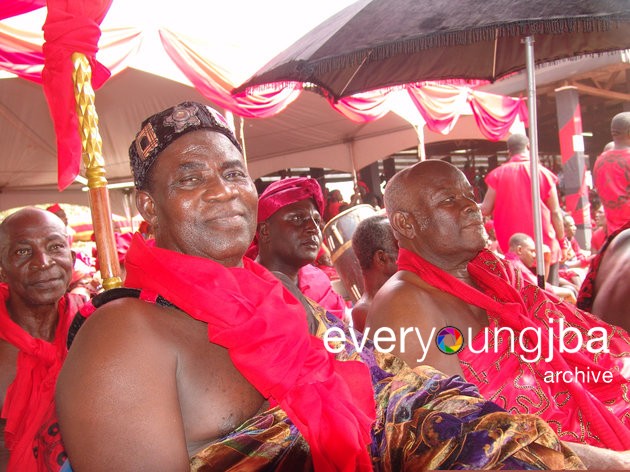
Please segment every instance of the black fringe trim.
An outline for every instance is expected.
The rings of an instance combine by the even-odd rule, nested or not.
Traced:
[[[630,22],[630,14],[620,15],[614,17],[558,18],[527,20],[507,24],[485,25],[481,27],[456,31],[438,32],[417,38],[409,38],[381,45],[340,56],[323,59],[317,63],[311,63],[310,70],[320,74],[360,64],[369,55],[367,62],[378,61],[399,55],[410,55],[426,49],[461,46],[482,42],[493,42],[496,38],[558,34],[588,33],[609,31],[615,28],[627,27]]]

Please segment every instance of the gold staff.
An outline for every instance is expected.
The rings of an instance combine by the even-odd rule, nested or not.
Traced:
[[[82,144],[82,159],[86,170],[89,192],[89,199],[101,274],[103,279],[103,287],[107,290],[122,286],[120,266],[118,260],[111,215],[111,210],[102,152],[102,140],[98,128],[98,117],[94,104],[95,94],[91,84],[91,67],[85,55],[81,53],[72,53],[74,90]]]

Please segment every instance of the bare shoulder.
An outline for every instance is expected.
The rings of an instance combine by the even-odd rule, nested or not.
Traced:
[[[166,355],[173,355],[173,351],[165,348],[172,341],[174,333],[171,329],[177,325],[177,315],[173,313],[174,309],[169,309],[133,298],[122,298],[108,303],[97,309],[86,321],[78,332],[70,349],[68,361],[72,364],[80,360],[85,361],[85,356],[94,357],[94,361],[101,359],[108,362],[112,355],[125,356],[148,355],[148,351],[153,347],[159,352],[150,353],[153,356],[157,355],[162,361]],[[180,324],[188,317],[182,313]]]
[[[353,307],[351,313],[353,323],[353,327],[357,330],[362,332],[365,326],[366,319],[369,308],[371,302],[367,300],[366,294],[363,295],[357,302]]]
[[[76,470],[104,470],[105,463],[127,470],[138,469],[141,464],[158,467],[161,460],[170,470],[180,470],[187,465],[188,456],[178,397],[177,376],[178,359],[183,346],[185,315],[179,315],[175,309],[160,307],[137,299],[126,298],[112,301],[97,309],[77,333],[58,379],[56,394],[57,413],[68,454]],[[139,454],[139,444],[135,437],[150,437],[164,451],[163,455]]]
[[[234,429],[260,409],[263,399],[234,366],[226,349],[208,341],[208,325],[174,308],[155,305],[131,297],[110,302],[96,310],[78,332],[58,380],[56,395],[57,410],[62,434],[74,470],[96,472],[108,470],[189,470],[188,458],[200,447]]]
[[[452,316],[462,310],[461,302],[449,295],[427,284],[416,275],[406,271],[399,271],[384,284],[376,295],[368,313],[365,334],[376,342],[377,329],[388,328],[395,341],[391,352],[412,366],[423,364],[430,365],[448,374],[462,374],[457,356],[447,356],[439,351],[434,342],[436,330],[442,327],[454,324]]]
[[[592,313],[600,317],[609,323],[620,326],[626,330],[630,330],[630,323],[627,316],[627,308],[630,298],[626,282],[630,276],[630,229],[626,229],[617,235],[606,249],[599,266],[595,281],[595,296],[592,309]]]
[[[366,325],[375,328],[386,326],[394,328],[402,326],[417,326],[425,322],[432,325],[432,314],[439,312],[434,309],[436,302],[436,297],[440,297],[440,292],[423,281],[416,275],[407,271],[399,271],[382,286],[374,297],[367,316]]]

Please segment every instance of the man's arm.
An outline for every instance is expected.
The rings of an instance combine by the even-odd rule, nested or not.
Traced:
[[[569,442],[563,442],[563,444],[572,450],[583,462],[587,469],[600,470],[630,470],[630,451],[616,451],[597,447],[585,444]]]
[[[494,208],[496,197],[496,191],[492,187],[488,187],[488,188],[483,201],[481,205],[481,211],[484,216],[492,216]]]
[[[92,472],[118,470],[189,471],[189,462],[176,382],[177,355],[174,349],[166,343],[159,330],[148,322],[152,311],[161,308],[135,299],[114,300],[98,310],[84,324],[75,339],[58,380],[56,395],[57,410],[62,434],[72,467],[76,472],[87,471]]]
[[[551,221],[553,226],[556,233],[556,237],[559,241],[565,237],[563,219],[562,211],[560,207],[559,200],[556,187],[552,185],[550,195],[544,203],[549,208],[551,215]]]

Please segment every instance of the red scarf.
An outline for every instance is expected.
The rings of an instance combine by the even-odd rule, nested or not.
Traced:
[[[191,256],[147,245],[137,233],[126,256],[126,286],[159,294],[194,318],[208,323],[209,340],[228,349],[233,363],[248,381],[266,398],[271,398],[281,406],[309,443],[316,471],[352,471],[373,470],[367,446],[370,442],[371,425],[375,418],[375,407],[370,375],[366,366],[358,362],[339,362],[325,349],[322,340],[308,334],[306,315],[302,306],[268,270],[248,259],[244,259],[244,268],[227,268],[209,259]]]
[[[66,339],[69,326],[78,307],[68,296],[61,299],[58,307],[59,319],[53,343],[33,337],[11,319],[6,308],[6,303],[9,297],[9,290],[7,284],[0,284],[0,338],[15,346],[19,349],[15,379],[8,388],[1,414],[2,418],[6,418],[5,437],[5,444],[10,453],[8,470],[24,472],[37,471],[37,463],[33,452],[34,440],[43,423],[49,417],[58,374],[67,355]]]
[[[562,432],[580,432],[583,425],[588,425],[594,437],[581,435],[579,440],[603,447],[619,450],[630,449],[630,425],[624,424],[630,415],[630,404],[625,393],[629,385],[627,367],[630,350],[630,338],[624,330],[607,324],[587,313],[561,302],[553,296],[533,285],[524,283],[514,268],[484,249],[467,266],[468,272],[479,286],[479,290],[463,282],[408,250],[399,249],[398,267],[416,274],[425,282],[470,304],[484,309],[488,313],[490,338],[499,327],[510,327],[517,336],[528,327],[526,338],[530,346],[540,343],[543,347],[542,358],[532,363],[523,361],[519,356],[532,357],[521,350],[517,340],[514,351],[508,350],[509,342],[502,336],[497,354],[493,344],[486,352],[474,353],[467,347],[458,354],[466,378],[477,385],[484,396],[490,398],[500,392],[495,401],[510,411],[539,414],[555,428],[562,439],[577,440],[572,436],[563,436]],[[561,317],[567,327],[577,327],[584,336],[591,327],[603,327],[607,332],[610,354],[593,354],[583,348],[573,353],[559,351],[557,322]],[[583,372],[588,370],[600,373],[611,371],[612,382],[544,382],[545,372],[574,372],[576,368]],[[480,351],[484,341],[480,332],[469,344],[476,351]],[[553,358],[547,362],[550,325],[553,331]],[[510,382],[502,375],[491,375],[495,368],[510,373]],[[538,328],[540,339],[533,332]],[[550,324],[548,319],[554,319],[556,323]]]

